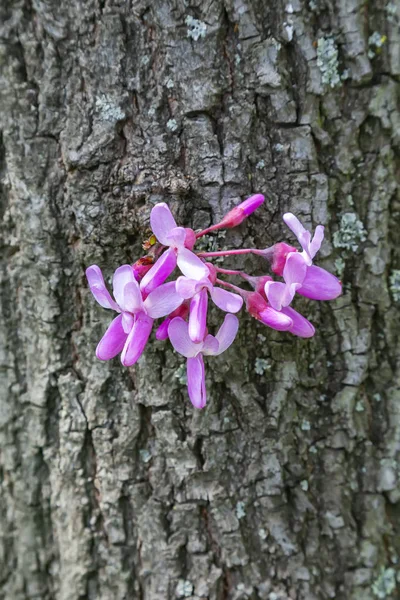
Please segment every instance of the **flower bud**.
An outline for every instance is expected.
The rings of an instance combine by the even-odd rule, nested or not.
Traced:
[[[153,258],[150,256],[144,256],[137,260],[132,266],[134,274],[136,281],[140,282],[146,273],[150,270],[153,265]]]
[[[236,226],[243,222],[244,219],[255,211],[264,201],[264,196],[260,194],[257,194],[252,196],[231,210],[222,220],[219,224],[219,227],[224,228],[231,228]]]
[[[184,244],[187,249],[192,250],[196,242],[196,236],[194,231],[190,228],[185,228],[186,235]]]

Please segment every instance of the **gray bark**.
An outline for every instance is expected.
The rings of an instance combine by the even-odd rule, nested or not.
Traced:
[[[205,0],[84,0],[1,0],[1,148],[2,280],[0,440],[0,597],[9,600],[42,599],[163,600],[186,596],[196,600],[301,600],[399,598],[400,506],[399,282],[399,143],[400,9],[397,2],[350,0]],[[192,409],[181,376],[181,360],[168,345],[152,341],[138,367],[123,369],[118,359],[102,364],[94,356],[95,347],[112,317],[90,297],[83,269],[96,262],[109,278],[116,266],[138,259],[153,204],[166,200],[182,225],[207,227],[252,191],[266,194],[266,204],[242,226],[217,239],[218,247],[266,246],[289,237],[280,216],[291,209],[310,227],[326,224],[326,241],[316,263],[343,276],[344,295],[331,304],[300,300],[295,305],[318,327],[315,339],[303,340],[270,330],[242,313],[240,335],[228,353],[207,362],[208,405],[202,412]],[[262,273],[266,264],[248,259],[229,263]],[[211,325],[219,324],[222,315],[214,313]]]

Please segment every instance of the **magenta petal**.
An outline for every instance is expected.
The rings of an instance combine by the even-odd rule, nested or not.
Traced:
[[[246,215],[247,216],[254,212],[264,201],[264,196],[260,194],[255,194],[237,206],[242,209],[245,216]]]
[[[125,285],[123,295],[123,302],[122,306],[124,310],[130,313],[134,314],[143,310],[143,304],[142,295],[138,284],[136,280],[134,282],[130,282]]]
[[[96,300],[102,307],[115,310],[119,312],[119,308],[115,301],[112,298],[105,285],[105,284],[101,269],[96,265],[92,265],[86,269],[86,275],[89,285],[91,291],[93,295]]]
[[[189,299],[193,297],[199,289],[197,289],[200,282],[198,280],[187,278],[189,277],[179,276],[176,282],[176,290],[179,295],[184,299]]]
[[[151,229],[159,242],[164,245],[170,245],[169,241],[167,237],[172,230],[177,227],[175,220],[167,204],[165,203],[159,203],[154,206],[150,215],[150,219]]]
[[[309,254],[312,259],[319,250],[322,244],[324,237],[324,226],[320,225],[318,225],[315,230],[315,232],[312,241],[310,242],[309,249]]]
[[[144,302],[144,307],[147,313],[151,318],[155,319],[166,316],[172,312],[182,304],[183,300],[176,291],[176,283],[173,281],[160,286],[151,292]]]
[[[290,307],[282,308],[282,312],[286,315],[291,318],[293,323],[289,331],[293,334],[300,337],[307,338],[312,337],[315,333],[315,329],[313,325],[303,316],[292,308]]]
[[[138,313],[134,326],[129,334],[121,355],[121,363],[125,366],[130,366],[136,363],[143,352],[151,332],[153,324],[153,320],[143,313]]]
[[[286,213],[283,215],[283,219],[285,223],[294,234],[299,241],[302,234],[306,231],[305,229],[297,217],[292,213]]]
[[[168,245],[173,247],[176,248],[184,246],[185,241],[186,237],[186,232],[185,228],[181,227],[176,227],[173,229],[167,234],[166,239],[168,241]]]
[[[169,277],[176,267],[176,254],[175,249],[171,248],[164,252],[161,256],[151,268],[144,276],[140,284],[140,288],[145,295],[147,295],[163,283]]]
[[[307,265],[302,254],[302,253],[293,252],[288,255],[283,271],[283,275],[285,282],[290,285],[294,283],[302,283],[306,275],[307,271]]]
[[[203,344],[202,351],[201,351],[203,355],[215,355],[219,354],[219,346],[220,346],[219,342],[216,337],[213,336],[209,334],[206,337]]]
[[[216,335],[219,345],[218,352],[214,354],[220,354],[226,350],[233,342],[236,336],[238,330],[239,324],[238,318],[231,314],[227,314],[222,325]]]
[[[268,281],[265,285],[265,293],[267,297],[270,304],[275,310],[280,311],[283,305],[283,301],[285,296],[286,284],[280,282],[272,281]]]
[[[168,336],[175,350],[179,353],[188,358],[196,356],[202,349],[202,344],[196,344],[190,339],[188,331],[188,324],[180,317],[175,317],[170,323],[168,329]]]
[[[114,357],[122,351],[128,335],[124,330],[122,324],[122,315],[118,315],[111,323],[98,345],[96,349],[96,355],[99,360],[108,360]]]
[[[126,264],[118,268],[115,272],[113,278],[113,294],[115,299],[122,310],[129,310],[129,308],[125,308],[124,303],[124,291],[125,287],[128,283],[132,283],[133,285],[138,286],[138,284],[135,278],[133,269],[131,265]]]
[[[196,343],[201,343],[204,339],[206,327],[206,323],[208,300],[208,294],[206,289],[203,289],[193,297],[190,304],[189,325],[189,336],[192,341]]]
[[[307,268],[306,276],[301,287],[296,291],[300,294],[311,299],[320,300],[332,300],[338,297],[342,292],[342,286],[340,281],[333,275],[327,271],[319,267],[313,265]]]
[[[156,331],[155,335],[157,340],[162,341],[167,339],[168,337],[168,328],[171,321],[171,319],[167,317],[160,325]]]
[[[259,313],[259,320],[268,326],[279,331],[285,331],[290,329],[292,325],[292,320],[286,315],[279,311],[277,311],[270,307],[267,307]]]
[[[194,358],[188,358],[187,363],[187,369],[188,391],[189,397],[194,407],[201,409],[206,405],[205,375],[204,363],[201,353]]]
[[[184,275],[189,278],[200,280],[204,278],[209,276],[209,271],[207,267],[203,261],[192,252],[185,248],[179,248],[177,256],[177,260],[178,266]]]
[[[214,287],[211,293],[211,297],[213,301],[220,309],[230,313],[235,313],[239,311],[243,305],[243,301],[242,297],[237,294],[228,291],[218,287]]]

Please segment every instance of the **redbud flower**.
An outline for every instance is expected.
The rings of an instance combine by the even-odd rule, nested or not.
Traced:
[[[206,327],[206,323],[208,303],[208,292],[215,304],[222,310],[226,312],[235,313],[239,311],[243,304],[243,299],[239,295],[215,286],[212,284],[209,277],[202,278],[201,280],[196,280],[181,276],[177,279],[176,286],[177,293],[184,299],[191,299],[190,307],[189,326],[189,335],[192,341],[197,343],[204,339]]]
[[[266,325],[274,329],[281,331],[289,330],[292,325],[292,319],[288,316],[276,310],[270,306],[268,304],[259,292],[248,292],[244,291],[246,306],[249,314]]]
[[[299,283],[295,291],[300,294],[311,299],[322,300],[333,300],[341,294],[342,288],[341,283],[334,275],[323,269],[312,264],[312,260],[317,252],[320,248],[324,237],[324,227],[320,225],[317,226],[313,238],[311,238],[311,233],[306,230],[295,216],[291,213],[286,213],[283,218],[286,224],[296,236],[303,249],[303,251],[297,255],[302,258],[306,269],[301,265],[301,261],[297,258],[294,264],[297,265],[297,274],[292,271],[288,283],[290,289],[287,290],[287,294],[293,294],[293,283]],[[276,244],[274,248],[274,257],[277,274],[283,274],[286,282],[285,267],[289,258],[294,255],[290,252],[288,254],[282,244]],[[282,267],[286,254],[286,261]],[[267,293],[268,298],[271,301],[270,295]],[[283,306],[288,305],[283,302]]]
[[[171,313],[182,303],[182,298],[175,292],[175,282],[167,283],[158,287],[143,300],[142,294],[135,278],[132,266],[124,264],[115,271],[113,279],[113,291],[115,302],[111,297],[106,287],[101,270],[96,264],[85,270],[91,292],[96,300],[102,307],[114,310],[120,314],[112,321],[109,327],[97,346],[96,355],[100,360],[108,360],[114,357],[122,351],[121,361],[124,366],[131,366],[139,359],[146,345],[153,325],[153,320]]]
[[[227,314],[222,325],[215,337],[211,335],[206,335],[204,339],[198,343],[194,343],[189,336],[189,328],[187,323],[180,317],[174,318],[169,325],[168,332],[169,338],[175,350],[187,358],[187,369],[188,391],[191,402],[197,408],[202,409],[206,404],[205,373],[203,355],[218,355],[225,351],[233,342],[236,336],[239,324],[237,318],[231,314]]]

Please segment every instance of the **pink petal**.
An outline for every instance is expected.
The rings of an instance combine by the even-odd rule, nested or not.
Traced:
[[[207,335],[204,341],[202,351],[201,351],[203,355],[215,355],[219,354],[218,349],[219,351],[219,342],[215,337],[211,335]]]
[[[309,246],[309,253],[311,258],[313,258],[319,250],[322,244],[324,237],[324,226],[320,225],[319,224],[316,228],[313,238]]]
[[[297,217],[292,213],[286,213],[283,215],[283,219],[285,223],[294,234],[299,241],[300,243],[300,238],[302,234],[306,231],[305,229]]]
[[[168,329],[170,322],[171,324],[171,319],[167,317],[160,325],[156,331],[156,339],[160,341],[166,340],[168,337]]]
[[[189,397],[194,407],[201,409],[206,405],[205,375],[204,363],[201,353],[196,358],[188,358],[187,363],[187,369],[188,391]]]
[[[127,335],[129,334],[134,324],[135,320],[135,316],[127,312],[123,312],[125,313],[122,313],[122,325],[124,330]]]
[[[320,300],[332,300],[338,297],[342,292],[342,286],[340,281],[333,275],[324,269],[313,265],[308,267],[306,276],[301,287],[296,291],[300,294],[311,299]]]
[[[122,315],[118,315],[111,323],[98,345],[96,349],[96,355],[99,360],[108,360],[114,357],[122,351],[127,338],[127,334],[124,330],[122,324]]]
[[[312,337],[315,333],[315,329],[313,325],[303,316],[292,308],[290,307],[282,308],[282,312],[286,315],[291,318],[293,323],[289,331],[293,334],[300,337],[307,338]]]
[[[185,243],[186,236],[186,232],[185,228],[181,227],[176,227],[170,231],[166,237],[169,246],[173,246],[175,248],[183,247]]]
[[[177,260],[178,266],[182,272],[186,277],[200,280],[209,276],[209,271],[207,267],[203,261],[192,252],[185,248],[179,248],[177,256]]]
[[[171,274],[175,268],[177,260],[175,249],[171,248],[164,252],[151,268],[144,276],[140,284],[140,288],[145,295],[147,295],[163,283]]]
[[[222,325],[216,335],[219,345],[218,351],[213,354],[220,354],[226,350],[233,342],[236,336],[238,330],[239,324],[238,318],[231,314],[227,314]]]
[[[285,281],[288,285],[295,283],[302,283],[306,275],[307,269],[307,265],[302,254],[297,252],[292,252],[294,253],[289,253],[283,270],[283,276]]]
[[[167,315],[172,312],[182,304],[183,300],[176,291],[176,283],[173,281],[160,286],[151,292],[144,302],[144,307],[147,313],[151,318],[156,319]]]
[[[128,283],[132,283],[137,286],[139,286],[134,276],[133,269],[131,265],[123,265],[116,270],[113,277],[113,291],[114,297],[122,310],[130,310],[127,308],[125,308],[124,301],[124,288]]]
[[[175,317],[170,323],[168,329],[168,336],[175,350],[179,353],[188,358],[194,357],[202,350],[203,344],[196,344],[190,339],[188,331],[188,324],[180,317]]]
[[[280,311],[284,305],[285,306],[289,305],[293,298],[295,293],[295,283],[290,286],[281,282],[272,281],[268,281],[265,285],[265,293],[272,308],[278,311]]]
[[[125,366],[130,366],[136,363],[142,354],[151,332],[153,324],[153,320],[143,313],[138,313],[134,326],[129,334],[121,355],[121,363]]]
[[[159,203],[154,206],[150,215],[150,220],[151,228],[158,241],[162,244],[167,246],[170,245],[167,236],[177,225],[173,216],[167,204],[165,203]]]
[[[243,305],[243,301],[242,297],[237,294],[228,291],[218,287],[214,287],[211,293],[211,297],[214,303],[222,310],[226,312],[235,313],[239,311]]]
[[[190,304],[189,325],[189,336],[192,341],[196,343],[203,342],[205,335],[208,300],[208,294],[206,289],[203,289],[193,297]]]
[[[179,276],[176,282],[176,290],[179,295],[184,299],[189,299],[193,297],[201,288],[199,290],[198,285],[199,283],[203,282],[203,280],[200,282],[198,280],[187,278],[189,277]],[[211,283],[208,281],[209,285]],[[204,279],[204,283],[206,280]]]
[[[123,302],[122,306],[124,310],[130,313],[134,314],[143,310],[143,304],[142,295],[138,284],[136,280],[134,282],[130,282],[125,285],[123,293]]]
[[[283,331],[291,329],[292,324],[292,319],[287,316],[281,312],[277,311],[270,307],[267,307],[259,313],[259,320],[268,326],[279,331]]]
[[[105,285],[105,284],[101,269],[96,265],[92,265],[86,269],[86,275],[89,285],[89,287],[95,299],[102,307],[115,310],[119,312],[120,310],[117,304],[112,298]]]
[[[255,211],[264,201],[264,196],[260,194],[255,194],[240,204],[239,204],[237,208],[239,208],[243,210],[244,215],[248,216],[249,215]]]

